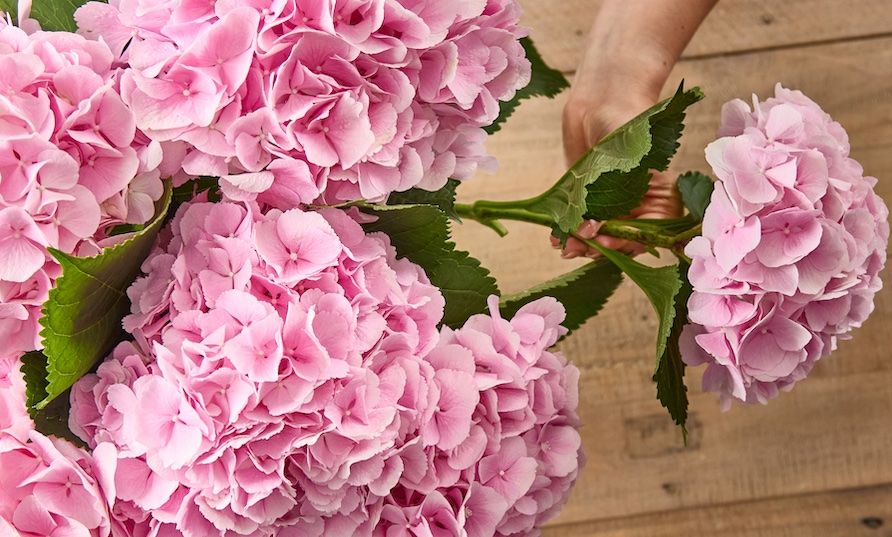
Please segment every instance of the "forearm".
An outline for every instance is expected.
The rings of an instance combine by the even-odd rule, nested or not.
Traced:
[[[592,29],[587,50],[580,69],[581,74],[590,73],[600,73],[631,90],[648,95],[656,99],[677,60],[700,25],[718,0],[604,0]]]
[[[574,162],[605,135],[657,102],[661,91],[673,67],[686,46],[717,0],[604,0],[592,29],[584,58],[577,70],[564,111],[563,131],[565,155],[569,164]]]

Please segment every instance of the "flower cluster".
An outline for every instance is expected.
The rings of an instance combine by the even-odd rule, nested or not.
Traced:
[[[107,537],[112,534],[110,511],[115,495],[114,481],[117,459],[115,448],[109,444],[100,444],[90,455],[63,440],[51,439],[33,430],[23,439],[3,430],[0,435],[0,536],[45,536],[68,535]]]
[[[432,418],[424,417],[420,433],[423,444],[414,451],[423,452],[427,465],[406,464],[408,471],[384,506],[381,528],[396,528],[395,535],[428,535],[428,528],[443,527],[447,534],[473,537],[535,535],[543,523],[557,515],[576,479],[582,460],[577,409],[579,371],[562,356],[548,351],[563,334],[564,307],[555,299],[544,298],[524,306],[508,321],[500,316],[497,297],[490,297],[490,315],[474,315],[458,330],[443,329],[438,347],[425,359],[435,369],[435,384],[441,393]],[[446,393],[449,407],[442,403]]]
[[[234,201],[255,200],[284,210],[323,196],[330,201],[359,199],[382,200],[390,193],[418,186],[434,191],[449,178],[466,179],[480,166],[492,166],[483,146],[486,135],[481,127],[491,124],[498,115],[500,101],[508,100],[530,80],[530,65],[518,40],[527,32],[518,26],[519,8],[514,0],[375,0],[283,2],[245,2],[219,1],[167,2],[139,0],[126,2],[88,3],[75,14],[82,34],[106,40],[128,65],[122,81],[122,95],[136,114],[138,126],[182,160],[184,176],[221,176],[225,194]]]
[[[437,332],[445,302],[418,266],[397,258],[385,234],[365,234],[353,215],[333,209],[318,213],[270,210],[264,215],[254,203],[188,204],[177,213],[166,247],[158,249],[144,264],[145,275],[131,289],[134,312],[125,322],[138,344],[122,344],[95,374],[78,381],[72,392],[72,430],[92,445],[111,441],[120,451],[115,519],[126,526],[176,531],[190,537],[229,534],[277,535],[286,530],[301,535],[371,535],[376,528],[420,529],[442,523],[469,530],[469,535],[492,535],[497,526],[507,535],[529,530],[556,511],[578,471],[577,370],[547,350],[562,333],[563,310],[555,300],[528,305],[510,323],[498,317],[473,317],[462,330]]]
[[[689,318],[693,324],[685,329],[685,360],[689,365],[707,363],[703,388],[721,393],[725,406],[733,399],[763,403],[808,375],[816,361],[832,352],[853,328],[860,326],[872,311],[874,296],[883,284],[878,275],[885,263],[889,236],[888,209],[874,191],[876,179],[864,176],[862,167],[849,156],[849,143],[844,129],[802,93],[777,86],[776,96],[751,108],[739,99],[725,104],[719,138],[706,149],[707,158],[719,179],[704,219],[702,236],[692,241],[685,250],[693,261],[689,276],[695,290],[689,302]]]
[[[30,35],[0,19],[0,102],[0,306],[0,331],[3,335],[3,355],[14,355],[40,348],[38,322],[41,307],[58,273],[58,266],[47,253],[47,247],[84,254],[94,252],[102,229],[116,223],[143,223],[153,216],[154,202],[163,191],[157,166],[161,159],[161,147],[136,133],[135,118],[116,91],[117,71],[112,69],[113,56],[107,45],[72,34],[38,31]]]
[[[155,529],[175,522],[186,536],[220,535],[229,530],[242,534],[275,535],[281,528],[296,526],[312,536],[366,508],[369,494],[385,495],[403,470],[393,459],[415,439],[416,423],[431,395],[423,380],[430,372],[420,358],[436,346],[445,301],[420,268],[397,257],[385,235],[367,235],[347,213],[337,210],[314,212],[269,210],[265,215],[253,204],[223,202],[185,204],[173,221],[171,237],[143,264],[146,275],[130,288],[134,312],[124,323],[140,344],[140,352],[125,346],[72,390],[72,429],[93,444],[107,440],[120,447],[122,472],[136,477],[117,491],[124,517],[137,513]]]

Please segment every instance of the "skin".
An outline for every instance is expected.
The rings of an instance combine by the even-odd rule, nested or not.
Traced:
[[[717,0],[604,0],[591,30],[587,50],[578,68],[563,114],[563,136],[565,155],[569,166],[577,160],[603,137],[657,102],[670,73],[684,49]],[[655,174],[648,192],[640,207],[631,213],[633,218],[669,218],[681,215],[682,209],[675,186],[675,179],[667,174]],[[605,246],[630,250],[636,249],[627,244],[608,237],[598,237]],[[568,244],[565,254],[571,257],[592,252],[580,244]],[[591,230],[597,227],[590,224],[585,231]]]

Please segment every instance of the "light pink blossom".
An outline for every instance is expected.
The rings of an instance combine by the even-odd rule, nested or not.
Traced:
[[[519,39],[528,33],[518,23],[521,11],[515,2],[477,0],[447,3],[429,1],[395,2],[377,0],[325,1],[299,3],[239,2],[115,2],[109,5],[88,2],[75,13],[80,33],[92,39],[103,39],[127,67],[121,81],[121,97],[133,109],[138,127],[156,141],[184,143],[177,182],[196,175],[224,176],[224,194],[233,201],[258,200],[284,210],[313,201],[383,200],[392,192],[419,186],[432,191],[443,186],[448,178],[467,179],[479,169],[491,169],[494,161],[484,152],[485,128],[498,117],[500,102],[507,101],[530,80],[531,68]],[[281,159],[305,163],[309,173],[299,170],[300,187],[296,188],[294,167],[275,168]],[[287,191],[293,201],[288,207],[277,203],[273,192]]]
[[[683,335],[684,360],[691,365],[708,364],[703,379],[704,389],[720,393],[724,407],[733,399],[763,403],[805,378],[818,360],[834,351],[838,341],[864,322],[873,308],[873,298],[882,285],[879,274],[885,263],[889,231],[887,206],[874,192],[876,179],[864,176],[861,166],[849,157],[849,143],[843,128],[802,93],[777,86],[775,97],[763,102],[754,101],[752,110],[740,100],[725,104],[719,138],[705,152],[719,180],[704,219],[703,236],[693,240],[685,251],[694,261],[688,274],[695,291],[688,302],[690,324]]]
[[[79,381],[72,391],[72,429],[92,444],[111,441],[120,452],[115,523],[199,535],[307,533],[314,536],[347,530],[364,535],[449,531],[457,535],[508,535],[533,530],[555,514],[576,477],[580,463],[577,407],[578,371],[549,349],[564,334],[562,306],[548,298],[523,307],[511,320],[502,319],[493,296],[490,315],[473,316],[460,330],[438,329],[444,301],[419,268],[397,257],[385,234],[366,234],[350,213],[332,209],[318,213],[261,211],[255,203],[186,204],[175,216],[170,234],[143,267],[149,273],[133,285],[143,294],[127,322],[138,344],[122,344],[97,372]],[[301,252],[309,245],[334,258],[283,279],[282,264],[273,264],[267,240]],[[219,282],[202,275],[232,273],[222,293]],[[248,278],[234,275],[248,266]]]

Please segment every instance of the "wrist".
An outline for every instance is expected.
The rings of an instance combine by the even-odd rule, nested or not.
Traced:
[[[608,39],[604,41],[594,41],[583,61],[578,67],[571,94],[583,92],[597,98],[628,95],[636,101],[646,100],[652,103],[657,101],[676,60],[669,52],[653,42],[644,43],[634,46],[616,39]]]

